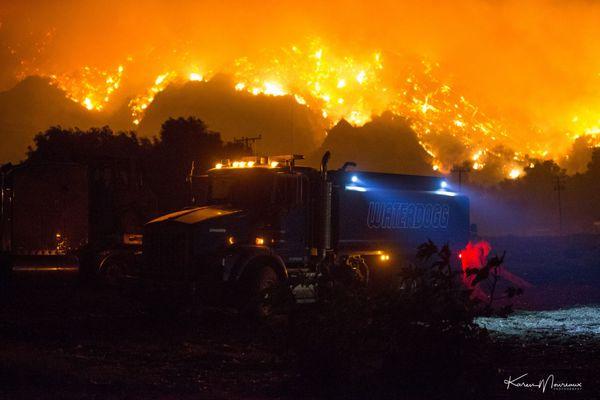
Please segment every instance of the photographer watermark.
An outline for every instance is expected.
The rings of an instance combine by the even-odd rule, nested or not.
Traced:
[[[507,390],[514,388],[527,388],[540,389],[544,394],[547,390],[562,391],[578,391],[582,390],[582,382],[570,382],[560,381],[552,374],[548,375],[545,379],[541,379],[537,381],[527,381],[528,372],[522,375],[514,378],[510,375],[507,379],[503,380]]]

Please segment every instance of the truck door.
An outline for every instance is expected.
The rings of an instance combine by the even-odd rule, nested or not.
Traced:
[[[277,252],[288,266],[300,266],[305,264],[306,250],[306,243],[308,223],[308,180],[306,176],[299,174],[282,174],[277,177],[275,191],[275,202],[279,211],[279,238],[274,246]]]

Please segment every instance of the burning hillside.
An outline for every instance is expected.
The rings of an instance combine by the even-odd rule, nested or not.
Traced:
[[[230,86],[242,95],[285,97],[290,105],[290,136],[301,127],[293,128],[295,110],[306,109],[319,120],[311,122],[310,140],[323,140],[325,132],[343,119],[358,128],[387,110],[408,120],[423,149],[429,154],[431,170],[448,172],[453,165],[467,160],[475,171],[493,167],[503,177],[518,178],[532,158],[555,159],[576,170],[587,162],[567,162],[575,140],[579,147],[600,146],[600,122],[598,90],[600,83],[600,61],[595,55],[599,31],[593,22],[600,13],[600,7],[585,3],[569,6],[541,1],[527,6],[509,2],[496,5],[475,1],[465,1],[453,6],[438,7],[409,3],[399,6],[376,2],[369,8],[337,2],[327,6],[264,5],[252,4],[222,6],[216,3],[202,8],[183,2],[171,10],[167,4],[154,2],[140,15],[134,4],[81,5],[55,15],[50,7],[40,4],[33,15],[19,6],[3,7],[0,43],[4,56],[3,84],[32,75],[42,75],[65,92],[65,96],[90,111],[104,114],[106,120],[127,110],[126,129],[144,128],[144,119],[163,90],[184,88],[187,82],[209,82],[223,73],[231,78]],[[118,21],[98,17],[109,10],[117,12]],[[577,19],[577,29],[563,19],[564,15]],[[191,110],[170,107],[169,112],[182,114]],[[339,16],[335,21],[323,16],[333,13]],[[568,29],[572,42],[562,36]]]

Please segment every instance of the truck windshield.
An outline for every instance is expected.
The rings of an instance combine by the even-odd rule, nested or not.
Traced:
[[[268,205],[271,201],[273,186],[273,176],[265,174],[253,174],[238,173],[234,174],[225,174],[213,175],[210,179],[210,189],[209,202],[212,204],[229,204],[239,207],[256,207]]]

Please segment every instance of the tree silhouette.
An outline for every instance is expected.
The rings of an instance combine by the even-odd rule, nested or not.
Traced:
[[[108,181],[113,183],[127,175],[123,172],[133,170],[136,179],[142,179],[155,195],[158,210],[164,212],[182,208],[190,203],[190,189],[187,179],[193,162],[197,173],[203,173],[221,159],[238,157],[249,153],[249,149],[240,144],[223,142],[218,132],[210,131],[201,120],[193,117],[181,118],[171,118],[164,122],[158,136],[152,140],[138,138],[134,132],[113,132],[109,127],[95,128],[84,131],[77,129],[64,129],[57,125],[35,136],[33,146],[29,147],[27,162],[33,163],[62,162],[83,164],[89,167],[91,176],[95,183],[100,183],[94,177],[107,182],[93,186],[94,190],[104,188],[104,193],[93,193],[98,198],[114,197],[113,189],[108,188]]]
[[[100,160],[111,158],[118,159],[140,159],[147,155],[151,143],[146,139],[139,139],[134,132],[120,132],[115,134],[109,127],[93,128],[87,131],[83,131],[77,128],[73,129],[65,129],[55,125],[42,133],[37,134],[34,138],[34,146],[28,146],[27,161],[32,162],[71,162],[91,165]]]
[[[225,143],[221,140],[220,133],[211,131],[207,127],[200,119],[192,117],[181,118],[171,118],[163,123],[158,139],[154,144],[150,158],[152,165],[149,166],[151,185],[159,195],[161,209],[166,211],[178,209],[189,204],[190,200],[190,191],[188,179],[193,163],[196,173],[202,173],[210,168],[221,159],[237,156],[247,153],[247,149],[240,145],[229,143]]]

